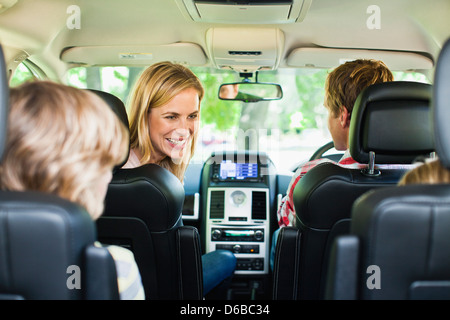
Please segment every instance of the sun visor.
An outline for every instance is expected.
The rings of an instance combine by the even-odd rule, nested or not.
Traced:
[[[287,59],[288,66],[295,67],[302,67],[325,68],[327,69],[334,68],[345,62],[360,59],[375,59],[383,61],[392,71],[419,70],[425,70],[432,69],[434,64],[431,57],[416,52],[394,51],[372,50],[350,49],[324,48],[297,48],[290,53]]]
[[[191,43],[172,43],[174,44],[145,46],[98,46],[72,47],[64,49],[61,55],[61,60],[67,63],[79,64],[97,66],[117,66],[126,65],[147,66],[160,61],[168,61],[193,66],[201,66],[207,64],[207,58],[202,48],[198,45]]]

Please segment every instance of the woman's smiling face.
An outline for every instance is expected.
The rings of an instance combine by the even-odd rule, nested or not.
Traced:
[[[150,109],[149,118],[149,132],[154,150],[151,156],[151,163],[157,163],[167,156],[173,159],[181,159],[187,147],[190,148],[194,133],[198,130],[199,122],[199,96],[197,91],[193,88],[189,88],[182,91],[166,104],[160,107]]]

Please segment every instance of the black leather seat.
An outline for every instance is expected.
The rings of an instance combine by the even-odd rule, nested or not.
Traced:
[[[352,212],[351,234],[337,238],[332,251],[327,288],[327,298],[332,299],[450,299],[450,185],[408,185],[400,187],[392,187],[367,193],[355,203]],[[450,118],[450,94],[448,90],[450,86],[450,41],[447,41],[440,55],[436,66],[432,110],[436,151],[441,162],[446,168],[450,168],[450,129],[448,125]],[[425,117],[421,122],[428,122]]]
[[[138,265],[147,299],[156,300],[170,300],[187,299],[194,300],[203,299],[203,281],[200,240],[197,229],[189,226],[183,226],[182,211],[185,194],[182,184],[172,173],[155,164],[149,164],[131,169],[124,169],[116,168],[105,199],[105,212],[97,221],[99,238],[102,243],[121,245],[133,251]],[[124,104],[120,99],[105,92],[92,90],[105,99],[128,128],[128,120]]]
[[[118,299],[117,276],[114,261],[106,248],[97,247],[93,245],[96,238],[95,224],[85,210],[75,204],[52,195],[32,192],[9,192],[1,191],[0,199],[0,299],[75,300],[103,300]]]
[[[274,268],[274,299],[324,299],[326,271],[330,247],[335,237],[349,232],[352,205],[359,196],[371,189],[395,185],[407,169],[399,168],[375,168],[371,173],[369,169],[353,169],[342,167],[333,163],[322,163],[313,168],[300,179],[294,190],[294,204],[297,215],[296,226],[282,228],[278,237]],[[371,153],[376,164],[411,164],[416,157],[427,155],[433,151],[432,128],[424,119],[428,118],[431,86],[427,84],[408,82],[389,82],[371,86],[363,90],[356,101],[353,110],[349,135],[350,153],[353,159],[362,164],[369,164]]]
[[[73,300],[86,299],[118,299],[117,276],[114,261],[106,248],[93,246],[96,239],[95,224],[86,211],[77,205],[53,195],[34,192],[14,192],[0,191],[0,299],[50,299],[54,300],[67,299]],[[9,92],[6,77],[3,53],[0,46],[0,155],[3,154],[5,141]]]

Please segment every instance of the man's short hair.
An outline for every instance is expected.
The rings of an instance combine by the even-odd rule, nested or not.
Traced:
[[[325,86],[325,96],[326,106],[335,117],[340,113],[342,107],[344,107],[351,113],[355,102],[360,92],[367,87],[373,84],[384,82],[393,81],[393,74],[382,61],[369,59],[360,59],[348,62],[337,67],[328,75]]]

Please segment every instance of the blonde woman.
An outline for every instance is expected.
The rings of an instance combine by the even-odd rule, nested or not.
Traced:
[[[128,131],[106,104],[93,93],[46,81],[38,81],[24,84],[19,87],[11,89],[7,139],[4,157],[0,170],[0,186],[2,190],[21,191],[33,190],[53,194],[78,204],[85,208],[94,221],[103,213],[103,203],[108,184],[111,180],[113,167],[125,158],[128,148]],[[115,246],[108,247],[116,263],[118,278],[119,292],[121,299],[144,299],[144,293],[138,268],[131,251]],[[123,265],[131,270],[123,275]]]
[[[181,65],[168,62],[161,62],[151,66],[144,71],[136,83],[129,100],[130,124],[130,156],[124,168],[135,167],[149,163],[155,163],[169,170],[182,181],[187,167],[194,153],[198,134],[200,111],[200,103],[204,94],[204,90],[198,78],[187,68]]]
[[[154,64],[146,69],[138,79],[129,99],[130,145],[130,152],[128,161],[122,168],[133,168],[150,163],[158,164],[171,172],[182,182],[187,167],[194,153],[197,140],[200,117],[200,103],[204,94],[204,90],[200,81],[191,70],[181,65],[165,61]],[[225,288],[222,284],[228,283],[234,273],[236,262],[235,256],[229,251],[218,250],[207,254],[202,257],[203,271],[204,293],[206,294],[214,288]],[[215,289],[216,294],[220,289]]]

